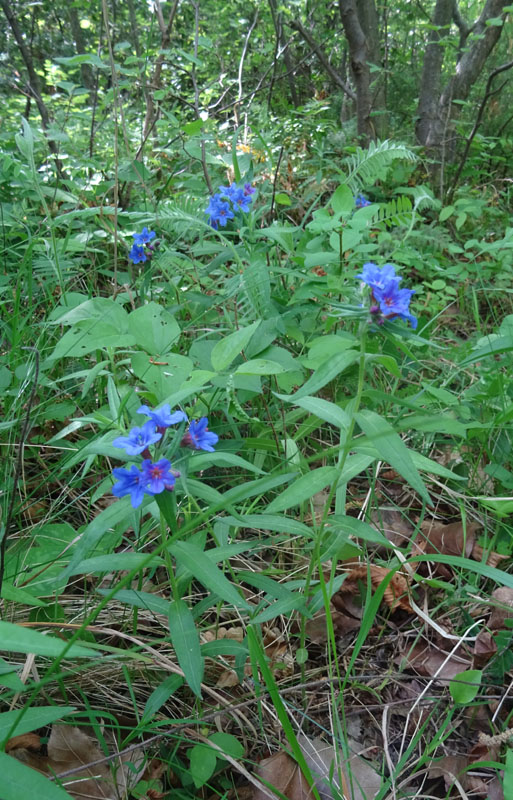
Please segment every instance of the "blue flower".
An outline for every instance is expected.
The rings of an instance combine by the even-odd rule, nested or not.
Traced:
[[[150,417],[152,422],[159,428],[166,428],[183,421],[187,421],[187,417],[185,413],[179,410],[171,414],[170,408],[170,404],[165,404],[160,409],[152,410],[147,405],[143,405],[138,409],[137,413],[146,415]]]
[[[413,328],[417,328],[417,319],[409,311],[409,306],[414,290],[398,288],[402,279],[395,274],[395,267],[391,264],[386,264],[381,268],[371,261],[363,265],[362,272],[355,276],[370,287],[372,304],[369,310],[375,322],[382,325],[385,319],[399,317],[410,322]]]
[[[176,478],[171,469],[171,465],[168,459],[164,458],[154,463],[149,459],[142,460],[142,480],[148,492],[154,495],[162,492],[166,489],[171,490],[175,484]]]
[[[391,264],[385,264],[381,269],[374,262],[369,262],[363,265],[362,272],[354,276],[361,280],[373,289],[382,289],[394,280],[398,286],[402,278],[395,275],[395,267]]]
[[[233,192],[231,197],[233,205],[239,209],[245,212],[249,212],[252,199],[251,195],[246,194],[243,188],[239,188],[234,192]]]
[[[372,205],[371,204],[371,202],[367,199],[366,199],[364,195],[360,194],[356,196],[355,196],[354,200],[356,209],[358,209]]]
[[[245,183],[243,189],[245,195],[249,196],[253,195],[256,191],[254,187],[252,187],[250,183]]]
[[[144,227],[140,234],[133,234],[135,244],[141,246],[150,242],[156,235],[154,231],[148,231],[148,227]]]
[[[144,247],[135,243],[134,243],[129,253],[128,257],[132,260],[134,264],[141,262],[147,262],[147,256],[145,252]]]
[[[406,288],[399,289],[397,279],[393,279],[383,288],[374,288],[373,295],[378,304],[381,312],[385,318],[390,318],[399,317],[409,322],[414,330],[417,326],[417,320],[409,311],[409,304],[414,291]]]
[[[203,417],[199,420],[192,420],[189,427],[181,442],[182,446],[187,446],[193,449],[202,450],[210,452],[214,452],[214,446],[219,438],[217,434],[208,431],[208,417]]]
[[[226,226],[228,219],[232,219],[234,215],[229,203],[223,200],[218,193],[210,198],[209,204],[205,212],[205,213],[209,215],[209,223],[213,228],[217,229],[220,224],[222,227]]]
[[[132,507],[136,508],[141,505],[144,495],[147,490],[145,486],[145,479],[142,472],[133,464],[130,469],[116,468],[112,472],[117,481],[112,488],[112,494],[120,498],[130,494]]]
[[[117,437],[112,443],[114,446],[125,450],[128,455],[132,456],[140,454],[150,445],[160,440],[163,435],[155,431],[155,423],[150,420],[144,424],[141,428],[137,427],[132,429],[127,437]]]

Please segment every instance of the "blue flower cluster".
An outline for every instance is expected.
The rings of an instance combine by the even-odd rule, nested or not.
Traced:
[[[354,197],[355,207],[357,209],[363,208],[371,205],[371,201],[368,200],[364,195],[360,194],[359,194]]]
[[[252,201],[255,190],[250,183],[246,183],[240,188],[235,182],[226,187],[223,186],[219,187],[218,192],[211,197],[207,208],[205,212],[209,217],[208,223],[217,230],[219,226],[225,227],[228,220],[234,218],[234,214],[239,211],[248,212]]]
[[[409,311],[409,306],[414,290],[404,288],[400,289],[399,285],[402,278],[395,275],[395,267],[391,264],[386,264],[380,269],[375,263],[369,262],[363,265],[362,272],[356,276],[371,288],[372,305],[370,311],[378,324],[382,324],[384,320],[396,317],[409,321],[413,329],[417,328],[417,320]]]
[[[148,227],[144,227],[141,233],[137,234],[133,234],[134,243],[129,253],[129,257],[134,264],[150,260],[155,249],[160,243],[156,242],[152,245],[150,244],[151,240],[155,238],[156,235],[154,231],[148,231]]]
[[[125,450],[129,456],[143,455],[141,469],[132,464],[129,469],[117,468],[113,469],[113,475],[116,480],[112,490],[113,494],[120,498],[130,494],[133,509],[140,506],[145,494],[153,496],[167,490],[172,490],[180,473],[173,469],[169,460],[163,457],[157,461],[152,461],[149,447],[162,440],[166,430],[171,426],[187,420],[186,414],[181,411],[172,412],[168,403],[154,411],[144,404],[137,411],[151,418],[140,427],[134,427],[127,436],[117,437],[113,442],[114,446]],[[181,446],[213,452],[219,437],[215,433],[208,431],[208,419],[204,417],[199,420],[191,421],[188,429],[181,441]]]

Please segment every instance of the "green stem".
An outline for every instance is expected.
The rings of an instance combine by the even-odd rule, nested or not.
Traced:
[[[359,332],[360,336],[360,349],[358,379],[356,395],[350,404],[351,408],[350,423],[347,430],[344,445],[340,448],[337,466],[337,475],[330,488],[329,494],[325,504],[322,517],[315,540],[314,550],[309,564],[305,582],[304,594],[308,597],[310,587],[315,567],[317,566],[320,572],[322,568],[320,560],[325,531],[327,526],[327,520],[333,499],[336,494],[336,501],[335,508],[336,512],[343,513],[345,509],[345,486],[337,487],[344,469],[347,458],[351,449],[353,434],[356,422],[356,415],[359,409],[363,392],[365,372],[365,352],[366,334],[368,323],[366,321],[361,323]],[[306,619],[303,615],[301,620],[300,639],[300,648],[305,648],[306,638]],[[306,679],[304,664],[301,664],[301,679],[304,684]]]

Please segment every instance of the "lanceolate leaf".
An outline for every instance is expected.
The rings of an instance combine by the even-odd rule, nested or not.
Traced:
[[[293,395],[289,395],[277,394],[276,396],[283,400],[294,402],[303,397],[314,394],[350,366],[355,363],[359,355],[357,351],[348,350],[334,356],[322,364],[298,391]]]
[[[227,602],[239,608],[249,608],[248,604],[239,593],[235,587],[225,576],[212,560],[210,560],[200,548],[189,542],[178,542],[169,548],[172,555],[190,571],[204,586]]]
[[[414,464],[408,449],[400,437],[386,420],[374,412],[367,410],[356,413],[356,420],[379,454],[380,458],[389,463],[419,494],[427,503],[431,504],[430,496]]]
[[[6,737],[11,737],[20,735],[38,729],[64,717],[76,711],[76,707],[66,706],[42,706],[25,710],[23,714],[18,710],[7,711],[0,714],[0,743],[4,741]]]
[[[334,467],[321,467],[300,477],[270,504],[267,510],[271,513],[282,511],[299,504],[307,500],[333,482],[338,477],[338,470]]]
[[[35,770],[7,754],[0,752],[1,791],[2,800],[24,800],[30,798],[41,800],[71,800],[71,796],[67,792]]]
[[[66,642],[53,636],[45,635],[37,631],[8,622],[0,621],[0,652],[16,652],[28,654],[32,653],[38,655],[56,658],[60,656],[66,647]],[[98,652],[79,645],[73,645],[66,651],[66,658],[93,658],[99,656]]]
[[[195,626],[193,616],[185,601],[178,599],[173,602],[169,610],[169,624],[171,639],[176,655],[179,664],[184,673],[185,678],[192,691],[201,698],[201,686],[204,669],[204,660],[201,653],[199,636]]]

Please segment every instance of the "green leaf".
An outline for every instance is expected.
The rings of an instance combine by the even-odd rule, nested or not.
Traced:
[[[11,584],[4,581],[2,587],[1,597],[6,600],[31,606],[46,607],[48,604],[44,601],[36,597],[26,590],[16,587]]]
[[[283,400],[294,402],[301,398],[314,394],[355,362],[359,356],[358,352],[352,350],[348,350],[334,356],[321,365],[299,390],[293,395],[276,394],[277,397]]]
[[[282,192],[278,192],[275,196],[275,201],[279,204],[285,206],[290,206],[291,202],[290,198],[287,194]]]
[[[356,419],[361,428],[375,447],[382,459],[390,464],[431,506],[431,500],[429,494],[414,464],[408,449],[400,437],[389,423],[373,411],[366,410],[356,413]]]
[[[120,602],[144,609],[167,616],[169,615],[170,603],[169,601],[157,595],[137,590],[119,590],[114,597]],[[98,589],[98,593],[104,596],[110,593],[111,589]]]
[[[188,606],[181,598],[172,602],[169,611],[169,626],[171,638],[178,662],[184,674],[186,681],[194,693],[201,699],[201,686],[204,670],[204,659],[201,653],[199,636],[195,626],[194,619]]]
[[[2,800],[19,800],[27,798],[37,798],[37,800],[71,800],[71,796],[40,773],[7,754],[0,752],[0,771],[2,775]]]
[[[131,522],[131,514],[124,503],[120,502],[116,502],[106,508],[92,520],[81,534],[80,539],[75,548],[69,563],[59,578],[59,580],[67,578],[73,574],[73,571],[88,554],[93,551],[99,541],[106,532],[121,522],[125,522],[125,529],[128,528]]]
[[[346,541],[350,541],[349,537],[353,536],[368,542],[380,544],[382,546],[391,548],[393,546],[383,534],[367,523],[352,517],[343,515],[333,515],[329,517],[330,529],[337,532],[339,531],[347,538]]]
[[[311,538],[313,534],[313,530],[303,523],[290,517],[268,514],[249,514],[247,515],[241,515],[237,518],[229,516],[223,518],[223,522],[232,527],[241,527],[282,532],[297,536],[301,536]]]
[[[254,359],[243,363],[237,367],[235,374],[266,375],[280,374],[286,371],[284,367],[276,362],[264,359]]]
[[[186,134],[191,137],[195,135],[200,132],[203,126],[203,120],[200,119],[187,123],[183,126],[183,129]]]
[[[211,360],[213,369],[219,372],[227,368],[247,345],[260,324],[260,319],[249,326],[238,330],[217,342],[214,347],[211,354]]]
[[[217,566],[206,555],[203,550],[190,542],[178,542],[169,548],[172,555],[191,572],[193,576],[212,592],[237,608],[249,609],[249,605],[243,598],[235,587],[225,576]]]
[[[317,397],[306,396],[298,399],[294,399],[294,404],[302,408],[310,413],[331,424],[343,429],[348,429],[351,421],[348,413],[334,403]]]
[[[334,482],[338,476],[338,470],[334,467],[321,467],[299,478],[280,494],[267,508],[268,512],[273,513],[285,510],[289,508],[300,504],[307,500],[315,494]]]
[[[82,357],[94,351],[109,348],[129,348],[135,344],[135,338],[127,333],[122,333],[111,323],[94,320],[78,324],[65,333],[63,337],[59,340],[53,352],[49,357],[52,360],[74,357]]]
[[[188,754],[190,762],[190,772],[196,788],[202,787],[211,777],[216,769],[217,761],[216,751],[206,744],[198,744],[191,748]]]
[[[330,203],[334,211],[337,215],[354,211],[355,205],[353,194],[350,189],[346,184],[341,184],[335,191],[330,201]]]
[[[506,762],[505,766],[503,788],[504,794],[504,798],[513,798],[513,750],[508,748],[506,755]]]
[[[143,714],[143,720],[147,720],[155,715],[162,706],[184,683],[184,679],[180,676],[175,674],[171,674],[154,690],[146,702]]]
[[[76,707],[66,706],[61,707],[55,706],[42,706],[35,708],[30,708],[21,713],[20,709],[5,712],[0,714],[0,742],[2,742],[8,737],[21,735],[32,731],[50,724],[76,711]]]
[[[455,211],[455,207],[451,205],[448,206],[443,208],[439,215],[439,222],[443,222],[449,218],[454,212]]]
[[[128,318],[128,327],[137,345],[143,348],[149,355],[165,355],[180,336],[180,328],[174,316],[160,305],[152,301],[141,307],[131,312]]]
[[[257,474],[265,474],[264,471],[245,459],[232,453],[221,451],[217,451],[213,453],[194,453],[189,462],[189,472],[191,473],[206,469],[214,465],[224,467],[234,467]]]
[[[470,703],[474,700],[478,693],[481,685],[482,675],[482,670],[466,670],[456,675],[449,683],[449,690],[454,702],[464,704]]]
[[[103,572],[130,571],[146,562],[145,567],[154,567],[163,565],[163,560],[157,556],[153,557],[148,563],[148,554],[142,553],[126,553],[113,553],[91,557],[82,561],[72,568],[71,575],[98,573]]]
[[[290,593],[289,597],[280,598],[258,613],[251,621],[258,624],[272,620],[279,616],[286,614],[291,611],[300,609],[303,615],[307,617],[311,616],[305,606],[305,600],[303,594],[295,593]]]
[[[0,621],[0,652],[16,652],[46,656],[56,658],[60,656],[67,644],[62,640],[51,636],[45,635],[37,631],[4,621]],[[72,645],[66,652],[66,658],[84,658],[97,657],[99,653],[79,645]]]
[[[244,747],[234,735],[222,732],[218,732],[210,735],[208,741],[212,742],[220,748],[224,754],[228,755],[235,759],[241,759],[244,755]],[[218,757],[222,754],[218,753]]]

